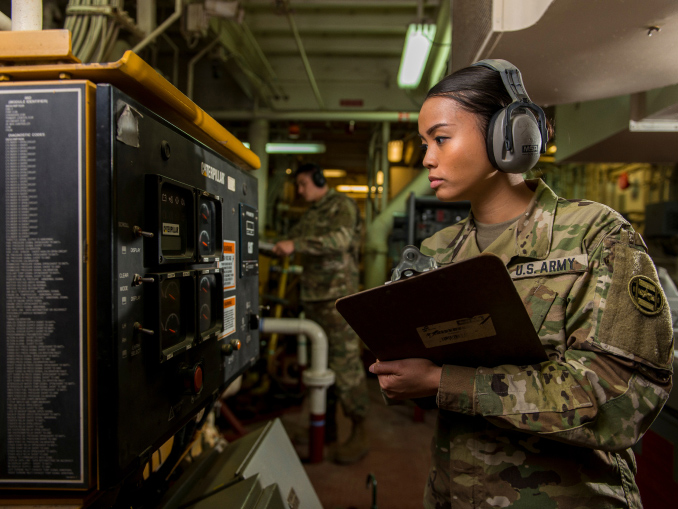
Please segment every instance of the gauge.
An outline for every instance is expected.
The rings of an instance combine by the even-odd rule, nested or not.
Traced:
[[[208,304],[203,304],[199,311],[199,322],[200,326],[199,329],[200,333],[207,331],[211,328],[211,306],[207,305]]]
[[[222,279],[221,272],[217,269],[205,269],[199,277],[197,303],[198,323],[198,333],[203,341],[213,334],[221,331],[223,320],[222,305],[223,298]]]
[[[202,230],[200,233],[198,247],[199,245],[199,252],[201,256],[208,256],[214,254],[214,249],[211,242],[211,238],[209,234],[206,230]]]
[[[181,316],[182,312],[181,302],[181,287],[179,281],[172,279],[165,279],[161,285],[161,300],[160,304],[161,318],[161,349],[165,350],[182,342],[185,336],[185,329],[182,324]]]
[[[218,257],[220,254],[219,250],[221,242],[221,202],[219,198],[204,191],[200,191],[198,199],[197,225],[198,229],[197,249],[200,261],[209,261],[209,259]]]

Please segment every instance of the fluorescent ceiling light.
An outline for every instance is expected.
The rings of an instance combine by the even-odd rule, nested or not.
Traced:
[[[432,24],[410,24],[408,28],[398,75],[398,87],[408,89],[416,88],[420,83],[432,45],[436,31],[436,25]]]
[[[326,149],[325,144],[321,142],[291,143],[276,142],[266,143],[266,152],[269,154],[303,154],[324,153]]]
[[[631,120],[629,123],[629,131],[634,132],[678,132],[678,121],[670,119],[643,119],[645,120],[635,121]]]
[[[337,192],[352,193],[362,193],[366,194],[369,190],[368,186],[364,185],[340,185],[336,187]]]
[[[323,153],[327,150],[325,144],[321,142],[293,143],[281,142],[270,142],[272,143],[267,143],[265,149],[267,154],[302,154]],[[251,149],[249,142],[243,142],[243,144],[246,148]]]
[[[324,169],[323,171],[323,175],[327,178],[341,178],[345,177],[347,173],[346,170],[342,169]]]

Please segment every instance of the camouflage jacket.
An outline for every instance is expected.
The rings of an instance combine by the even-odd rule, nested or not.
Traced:
[[[352,199],[330,188],[324,197],[312,204],[299,221],[291,230],[289,237],[294,240],[295,252],[300,254],[303,271],[301,278],[301,299],[307,301],[332,300],[358,291],[358,267],[357,262],[360,243],[360,228],[361,222],[357,206]]]
[[[470,368],[444,365],[438,393],[439,435],[450,438],[450,464],[465,475],[450,471],[447,489],[461,500],[476,501],[468,507],[493,507],[489,500],[521,504],[542,497],[535,507],[641,507],[634,481],[635,461],[630,449],[649,427],[667,399],[672,383],[673,338],[670,312],[655,269],[641,237],[622,216],[605,205],[583,200],[566,200],[555,195],[542,181],[528,183],[536,193],[525,215],[503,233],[485,250],[503,259],[550,360],[537,365]],[[440,264],[449,264],[479,255],[472,216],[435,234],[422,243],[422,253],[435,257]]]

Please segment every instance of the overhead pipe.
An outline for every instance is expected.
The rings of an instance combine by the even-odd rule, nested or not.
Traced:
[[[183,0],[175,0],[175,12],[160,25],[135,46],[131,50],[137,54],[149,44],[152,42],[170,26],[178,19],[182,16],[183,10]]]
[[[276,333],[294,335],[304,335],[309,339],[312,346],[310,368],[303,371],[302,378],[304,385],[309,388],[310,414],[310,442],[309,459],[310,463],[318,463],[323,461],[324,436],[325,431],[326,397],[327,388],[335,382],[335,373],[328,368],[328,342],[326,333],[316,322],[306,319],[278,318],[261,318],[260,323],[260,332],[265,333]]]
[[[43,15],[42,0],[12,0],[11,9],[11,15],[12,31],[17,31],[42,30],[42,21]]]
[[[216,44],[220,42],[220,39],[217,37],[210,43],[206,46],[192,58],[190,60],[188,64],[187,89],[187,94],[186,94],[189,99],[193,100],[194,76],[194,68],[196,63],[204,57]]]
[[[382,141],[381,154],[381,164],[380,164],[383,177],[381,201],[380,210],[386,210],[388,203],[389,191],[389,182],[390,164],[388,158],[388,144],[390,140],[391,132],[389,122],[383,122],[382,125],[381,135]]]
[[[393,225],[393,217],[396,212],[401,212],[405,209],[408,196],[413,192],[417,195],[423,195],[430,194],[430,184],[428,178],[428,171],[422,170],[420,174],[411,181],[372,222],[367,226],[365,252],[365,289],[372,288],[383,284],[387,275],[388,237]]]
[[[344,121],[389,122],[393,123],[404,122],[417,123],[419,111],[390,111],[314,110],[290,110],[286,111],[270,110],[213,110],[207,112],[211,117],[220,121],[229,121],[263,119],[275,121],[289,120],[304,121]]]
[[[325,109],[325,104],[320,93],[319,89],[305,51],[305,49],[302,41],[295,21],[292,15],[288,0],[283,0],[284,2],[286,12],[296,43],[312,89],[320,109]]]

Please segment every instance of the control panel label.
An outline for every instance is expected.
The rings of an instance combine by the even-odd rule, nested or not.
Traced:
[[[221,339],[230,335],[234,333],[236,329],[236,300],[235,296],[223,300],[223,319],[224,325],[222,334],[218,337]]]
[[[59,484],[62,488],[86,485],[87,434],[86,357],[84,302],[87,298],[84,277],[85,214],[84,87],[67,85],[62,87],[20,86],[0,89],[0,124],[4,139],[0,144],[0,159],[4,164],[0,197],[0,210],[4,219],[0,222],[0,287],[3,293],[0,303],[0,357],[4,362],[0,373],[0,485],[11,485],[30,489],[32,485]]]
[[[223,259],[219,264],[219,268],[222,270],[224,291],[234,290],[236,287],[236,246],[234,241],[223,241]]]

